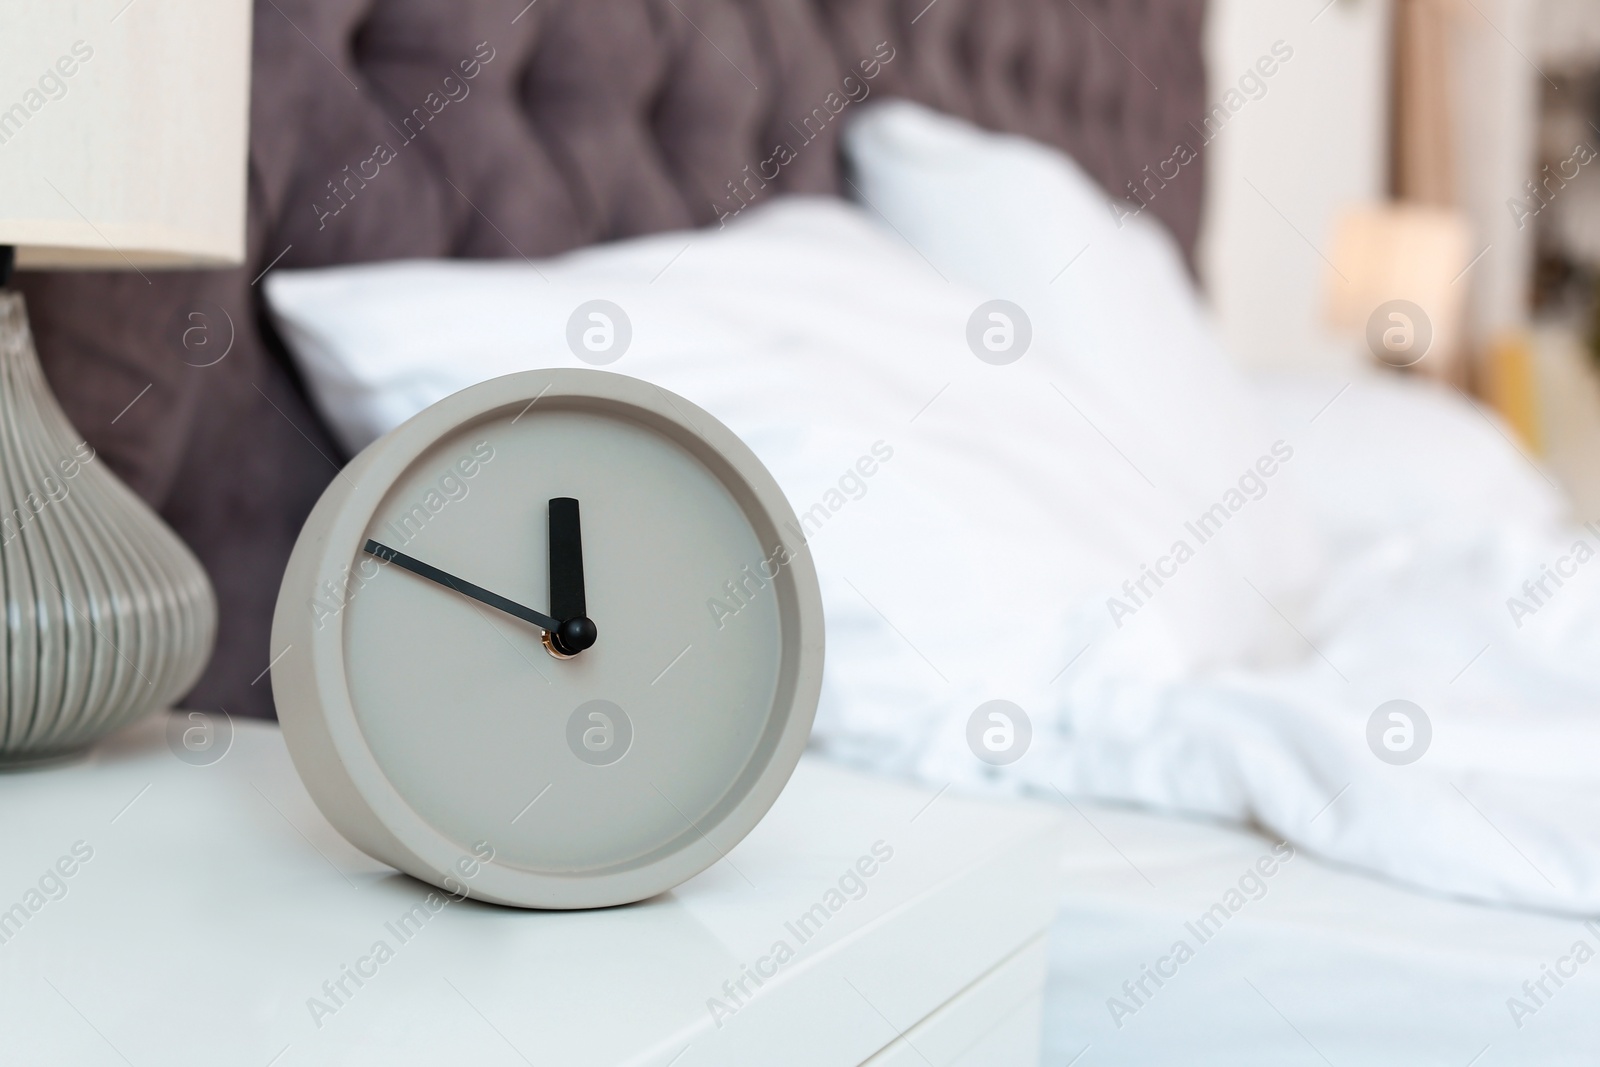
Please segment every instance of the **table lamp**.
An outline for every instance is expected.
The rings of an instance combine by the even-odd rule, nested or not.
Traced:
[[[215,595],[198,560],[156,514],[115,477],[67,419],[41,373],[21,294],[5,289],[12,269],[136,270],[240,264],[244,257],[251,10],[249,0],[25,0],[8,6],[0,39],[0,343],[0,716],[0,766],[60,757],[184,695],[209,659],[216,628]]]
[[[1345,210],[1336,221],[1327,281],[1326,321],[1337,332],[1362,336],[1375,361],[1451,381],[1457,376],[1469,261],[1469,226],[1457,210],[1410,203],[1359,205]]]

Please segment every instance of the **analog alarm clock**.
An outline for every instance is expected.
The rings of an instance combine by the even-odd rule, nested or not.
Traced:
[[[457,895],[523,907],[578,908],[633,902],[669,889],[720,860],[755,826],[785,786],[807,742],[820,689],[825,633],[817,578],[792,510],[772,475],[730,430],[689,401],[640,380],[608,372],[564,369],[514,374],[469,388],[430,407],[366,448],[328,487],[301,532],[281,587],[274,620],[272,685],[283,733],[295,765],[320,810],[345,837],[373,857]]]

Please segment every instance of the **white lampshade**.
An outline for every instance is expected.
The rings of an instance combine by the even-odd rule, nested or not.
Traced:
[[[9,0],[0,25],[0,245],[17,245],[19,269],[66,267],[101,269],[222,265],[242,263],[244,254],[251,20],[250,0]]]
[[[1460,213],[1450,209],[1407,203],[1359,205],[1343,211],[1336,223],[1327,282],[1327,321],[1339,333],[1360,334],[1380,308],[1394,301],[1410,301],[1430,320],[1433,359],[1419,369],[1447,374],[1459,353],[1463,309],[1467,288],[1461,278],[1469,264],[1470,229]]]

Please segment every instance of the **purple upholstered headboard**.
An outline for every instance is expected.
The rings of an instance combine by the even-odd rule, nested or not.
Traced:
[[[1202,0],[399,0],[266,0],[256,7],[250,178],[249,262],[241,269],[207,273],[20,275],[48,376],[76,425],[122,476],[164,515],[211,571],[222,613],[216,655],[189,702],[238,714],[271,715],[269,628],[278,582],[301,523],[343,457],[308,402],[263,314],[256,280],[263,271],[408,257],[536,257],[639,233],[711,223],[746,197],[837,192],[841,183],[829,94],[849,95],[844,77],[893,49],[870,84],[872,94],[909,96],[996,129],[1024,133],[1065,148],[1114,191],[1195,140],[1204,91],[1201,45]],[[1190,249],[1198,227],[1201,167],[1186,167],[1149,205]],[[760,165],[803,130],[814,138],[781,168]],[[764,188],[748,175],[778,170]]]

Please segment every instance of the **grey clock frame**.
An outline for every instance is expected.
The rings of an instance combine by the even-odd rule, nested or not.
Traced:
[[[786,785],[809,739],[821,687],[825,642],[822,600],[810,552],[783,534],[801,528],[780,486],[748,446],[707,411],[652,384],[608,371],[557,369],[516,373],[470,387],[429,407],[363,450],[329,486],[302,528],[283,580],[275,610],[271,647],[282,655],[272,670],[272,686],[284,737],[293,762],[317,806],[341,834],[372,857],[454,894],[506,905],[553,909],[589,908],[633,902],[667,891],[722,859],[764,816]],[[614,869],[567,875],[525,870],[486,855],[479,842],[453,841],[412,809],[386,775],[364,738],[347,684],[344,623],[317,628],[308,605],[324,582],[342,583],[346,567],[357,560],[373,517],[393,485],[441,439],[479,423],[538,409],[585,411],[642,424],[685,448],[729,489],[764,545],[788,544],[790,557],[772,581],[779,609],[781,666],[766,731],[749,765],[711,814],[641,861]]]

